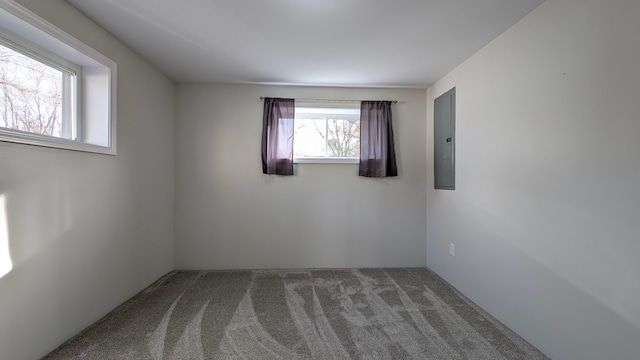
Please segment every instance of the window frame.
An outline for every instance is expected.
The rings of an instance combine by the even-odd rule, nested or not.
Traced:
[[[326,156],[322,157],[320,156],[296,157],[294,152],[294,164],[359,164],[360,160],[359,156],[357,157],[334,157]],[[319,102],[295,102],[295,109],[294,128],[298,117],[298,109],[308,108],[317,109],[324,109],[339,110],[343,109],[354,110],[358,110],[359,114],[360,108],[359,104]],[[328,118],[325,118],[325,127],[328,128]],[[295,143],[296,139],[294,135],[294,150],[295,148]],[[329,141],[325,138],[325,142]],[[360,142],[360,137],[357,141]],[[359,120],[359,115],[358,115],[358,122]]]
[[[78,97],[81,93],[81,87],[82,71],[80,66],[70,62],[41,47],[26,40],[21,40],[14,35],[0,28],[0,45],[22,55],[58,71],[66,75],[61,79],[62,85],[61,118],[61,137],[52,136],[29,132],[17,129],[5,128],[0,128],[1,132],[19,132],[25,134],[31,134],[40,137],[72,140],[77,142],[78,134],[81,134],[81,123],[78,119],[78,116],[81,112],[81,101],[77,101]]]
[[[66,79],[73,77],[73,81],[63,80],[63,87],[67,88],[63,93],[62,117],[69,123],[63,125],[62,133],[67,132],[69,137],[56,137],[7,128],[0,128],[0,141],[110,155],[117,155],[117,118],[116,113],[117,63],[43,19],[20,4],[0,0],[0,40],[0,44],[55,69],[72,75],[62,77]],[[63,99],[71,94],[71,98]]]

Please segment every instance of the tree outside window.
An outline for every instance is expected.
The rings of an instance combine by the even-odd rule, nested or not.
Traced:
[[[0,127],[32,133],[57,137],[63,137],[63,117],[62,113],[64,72],[49,66],[0,44]]]

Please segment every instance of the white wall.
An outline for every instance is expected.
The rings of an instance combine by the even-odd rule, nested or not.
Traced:
[[[480,305],[556,360],[636,359],[640,357],[640,183],[640,34],[640,3],[636,0],[548,0],[525,18],[434,85],[428,92],[427,265]],[[454,86],[457,90],[457,186],[455,191],[433,190],[433,99]],[[448,256],[450,242],[456,243],[456,257]]]
[[[425,266],[426,207],[425,202],[425,128],[426,94],[424,89],[365,89],[231,85],[187,85],[179,84],[176,93],[176,267],[180,269],[224,269],[255,268]],[[382,179],[361,178],[357,174],[357,165],[298,164],[292,177],[262,175],[260,151],[263,103],[259,96],[343,99],[399,99],[399,103],[392,106],[399,177]]]
[[[112,156],[51,149],[0,142],[0,224],[9,240],[9,248],[0,247],[0,261],[11,259],[10,271],[0,278],[0,358],[14,360],[39,358],[99,318],[173,268],[173,139],[174,85],[167,78],[63,1],[21,0],[23,5],[117,62],[118,66],[118,156]]]

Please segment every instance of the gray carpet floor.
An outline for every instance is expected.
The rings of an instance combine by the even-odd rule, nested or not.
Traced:
[[[432,359],[437,360],[488,359],[549,359],[531,345],[482,310],[425,267],[392,269],[213,271],[177,271],[171,272],[45,357],[49,359],[388,359]]]

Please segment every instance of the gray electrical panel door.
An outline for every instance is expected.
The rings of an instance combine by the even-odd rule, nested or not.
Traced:
[[[440,189],[455,190],[455,88],[453,88],[434,100],[434,159],[435,189]]]

